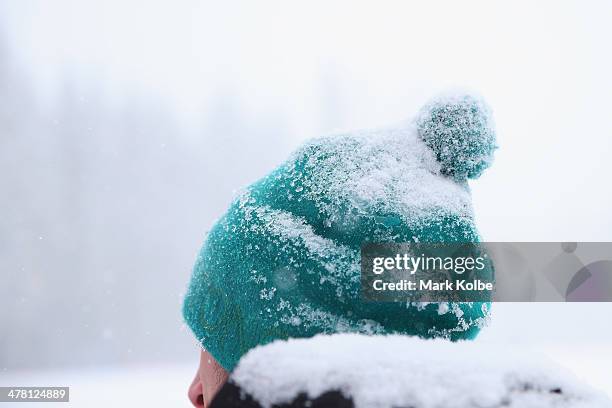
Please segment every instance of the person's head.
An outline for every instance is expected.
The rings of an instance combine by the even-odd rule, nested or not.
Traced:
[[[486,304],[454,304],[441,309],[435,304],[361,302],[360,293],[360,246],[365,242],[478,242],[467,179],[477,177],[491,162],[496,142],[488,107],[478,98],[463,95],[435,99],[424,108],[412,123],[398,128],[326,137],[308,142],[272,173],[248,187],[231,205],[209,232],[197,260],[183,307],[185,321],[206,350],[225,371],[230,372],[246,352],[255,347],[279,339],[311,337],[320,333],[353,332],[372,334],[399,333],[427,338],[444,337],[453,340],[474,338],[489,316]],[[202,382],[216,372],[203,364]]]

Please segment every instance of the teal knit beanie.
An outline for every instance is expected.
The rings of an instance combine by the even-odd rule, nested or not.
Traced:
[[[228,371],[233,369],[242,355],[252,348],[279,339],[312,336],[319,333],[354,332],[374,334],[399,333],[427,338],[441,337],[453,340],[473,338],[488,319],[490,305],[486,303],[387,303],[363,302],[360,298],[360,245],[367,242],[479,242],[466,178],[477,178],[491,163],[495,147],[495,136],[490,111],[480,98],[467,95],[451,95],[437,98],[423,108],[414,120],[393,128],[344,134],[310,140],[270,174],[246,188],[234,201],[209,232],[195,264],[183,307],[185,321],[206,350]]]

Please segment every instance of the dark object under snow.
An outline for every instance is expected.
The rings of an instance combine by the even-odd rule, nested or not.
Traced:
[[[450,342],[440,339],[425,340],[406,336],[369,336],[354,334],[337,334],[330,336],[319,335],[311,339],[297,339],[276,342],[252,350],[243,358],[213,401],[212,408],[307,408],[368,408],[372,407],[451,408],[612,408],[612,401],[602,393],[592,389],[561,368],[537,355],[500,344],[481,342]]]

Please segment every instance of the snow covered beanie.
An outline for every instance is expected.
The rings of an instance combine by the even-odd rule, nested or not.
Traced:
[[[278,339],[310,337],[319,333],[354,332],[375,334],[400,333],[426,338],[443,337],[452,340],[473,338],[489,317],[489,303],[458,303],[444,304],[363,302],[360,298],[360,245],[367,242],[478,242],[467,179],[477,177],[491,163],[495,147],[495,136],[489,110],[480,98],[467,95],[452,95],[438,98],[426,105],[413,121],[393,128],[344,134],[311,140],[301,147],[283,164],[268,175],[245,189],[208,233],[195,265],[183,308],[184,318],[200,343],[227,370],[233,369],[242,355],[252,348]]]

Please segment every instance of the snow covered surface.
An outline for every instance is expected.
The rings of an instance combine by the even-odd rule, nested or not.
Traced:
[[[242,359],[231,378],[264,406],[290,401],[302,391],[314,398],[328,390],[340,390],[347,396],[352,397],[357,407],[379,407],[406,406],[418,408],[487,407],[585,407],[595,408],[612,407],[612,400],[582,383],[571,374],[537,354],[516,351],[484,342],[466,342],[452,343],[441,339],[427,340],[402,336],[366,336],[354,334],[339,334],[330,336],[317,336],[311,340],[300,339],[280,341],[252,350]]]
[[[168,365],[151,365],[77,368],[48,370],[0,370],[0,386],[29,386],[48,385],[59,386],[70,385],[71,399],[70,403],[45,403],[44,407],[72,408],[143,407],[163,408],[174,407],[191,407],[186,395],[187,388],[193,378],[196,368],[196,358],[192,363]],[[558,344],[557,346],[542,345],[533,349],[542,353],[575,372],[580,381],[595,385],[612,396],[612,381],[609,374],[612,361],[612,351],[608,345],[600,346],[576,347],[569,345]],[[503,349],[505,354],[509,348],[518,348],[515,344],[494,344]],[[42,407],[37,403],[19,403],[19,408]],[[482,338],[475,341],[482,343]]]

